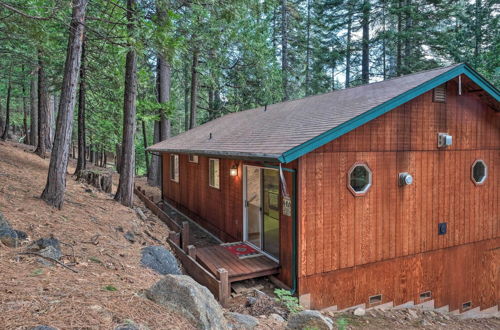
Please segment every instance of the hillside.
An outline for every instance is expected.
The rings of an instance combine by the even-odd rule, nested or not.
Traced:
[[[84,327],[110,329],[119,324],[131,321],[156,329],[165,328],[165,324],[171,324],[180,329],[192,328],[191,324],[181,316],[138,295],[140,291],[147,288],[160,279],[160,275],[140,266],[140,249],[145,245],[158,245],[143,230],[153,233],[159,239],[166,236],[167,228],[154,217],[149,217],[147,221],[141,221],[134,211],[113,201],[111,196],[97,191],[68,177],[65,206],[62,211],[58,211],[39,199],[47,174],[48,159],[42,159],[24,150],[28,146],[0,143],[0,210],[15,229],[27,232],[29,241],[52,235],[62,241],[63,261],[71,264],[78,274],[62,267],[47,267],[42,265],[32,256],[17,256],[24,248],[12,249],[0,245],[0,327],[8,329],[28,327],[45,324],[63,329]],[[137,242],[131,244],[123,235],[128,231],[134,232]],[[70,173],[75,169],[69,168]]]

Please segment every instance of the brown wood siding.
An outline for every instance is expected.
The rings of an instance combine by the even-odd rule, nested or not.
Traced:
[[[208,183],[208,168],[209,158],[200,156],[197,163],[188,162],[188,155],[179,154],[179,183],[171,181],[168,175],[164,175],[163,186],[163,197],[189,216],[193,218],[221,239],[225,241],[237,241],[242,239],[243,217],[242,204],[242,166],[240,161],[238,176],[230,177],[229,170],[237,162],[229,159],[220,159],[220,189],[210,187]],[[163,174],[169,174],[169,154],[163,154]]]
[[[171,181],[168,174],[170,164],[169,160],[170,154],[163,153],[163,198],[211,232],[222,240],[227,242],[243,240],[243,165],[263,166],[263,164],[254,162],[246,162],[229,159],[220,159],[220,189],[211,188],[208,183],[208,157],[199,156],[198,163],[192,163],[188,161],[188,155],[179,155],[179,183]],[[292,217],[285,216],[280,212],[280,273],[277,277],[284,283],[291,286],[292,280],[291,268],[292,264]],[[293,176],[291,172],[284,171],[285,178],[289,195],[293,196],[294,192],[293,183]],[[229,173],[230,169],[234,164],[238,164],[238,177],[231,177]],[[287,168],[296,169],[297,161],[286,165]],[[280,210],[282,209],[282,198],[280,198]]]
[[[299,282],[314,281],[315,275],[400,257],[409,256],[499,237],[500,199],[500,113],[494,111],[472,94],[457,95],[457,84],[453,80],[447,84],[447,103],[432,103],[432,91],[417,98],[300,158],[299,162],[300,212]],[[355,162],[366,162],[373,173],[372,187],[365,196],[355,198],[347,188],[347,173]],[[471,166],[476,159],[483,159],[488,166],[488,177],[484,185],[476,186],[471,179]],[[453,136],[453,145],[445,149],[437,149],[437,136],[440,131]],[[321,296],[325,287],[303,285],[299,293]],[[398,183],[399,172],[408,172],[415,178],[412,185],[400,187]],[[438,235],[439,222],[447,222],[447,235]],[[316,287],[314,292],[307,291]]]
[[[500,287],[498,272],[500,256],[500,239],[496,238],[454,247],[369,264],[351,268],[341,269],[334,271],[301,278],[299,282],[299,292],[311,292],[312,309],[318,309],[331,306],[336,306],[341,309],[364,303],[369,307],[368,300],[370,296],[382,294],[382,303],[393,302],[395,306],[411,301],[416,304],[420,303],[419,295],[426,291],[431,291],[437,308],[448,304],[451,312],[461,308],[463,302],[472,301],[472,307],[488,308],[498,303],[498,294]]]

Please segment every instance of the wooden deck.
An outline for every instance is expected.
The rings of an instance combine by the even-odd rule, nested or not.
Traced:
[[[218,245],[196,249],[196,257],[197,261],[209,270],[212,274],[217,275],[217,270],[223,268],[228,271],[229,283],[254,278],[271,275],[279,273],[279,264],[264,256],[258,256],[241,259],[234,255],[221,245]]]

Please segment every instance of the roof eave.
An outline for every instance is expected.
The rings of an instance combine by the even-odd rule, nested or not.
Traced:
[[[154,148],[150,147],[146,149],[149,152],[172,153],[185,154],[189,154],[210,157],[215,157],[235,159],[243,160],[279,162],[279,160],[282,154],[251,153],[246,152],[228,151],[201,150],[184,149],[158,148]]]
[[[433,78],[422,84],[380,105],[379,105],[364,113],[301,144],[283,153],[283,155],[278,160],[283,163],[287,163],[297,159],[308,153],[345,134],[376,118],[438,86],[452,79],[461,74],[464,74],[492,96],[499,102],[500,96],[499,90],[468,65],[466,64],[460,64],[454,68],[438,76]]]

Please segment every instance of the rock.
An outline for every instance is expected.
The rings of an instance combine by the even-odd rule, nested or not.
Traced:
[[[115,327],[114,330],[140,330],[141,328],[136,325],[132,323],[129,324],[125,323],[127,324],[122,324]]]
[[[33,330],[57,330],[59,329],[49,326],[43,325],[40,325],[36,326],[30,329]]]
[[[27,239],[27,233],[19,230],[13,230],[16,232],[18,239],[18,240],[22,240],[23,241]]]
[[[416,311],[412,309],[408,309],[408,313],[411,317],[412,318],[414,319],[418,318],[418,315]]]
[[[178,261],[172,253],[163,246],[149,246],[142,249],[141,254],[142,252],[141,262],[143,266],[153,269],[156,272],[163,275],[172,274],[177,275],[181,275],[180,267]]]
[[[0,229],[11,229],[11,227],[9,223],[6,218],[5,218],[1,212],[0,213]]]
[[[200,285],[190,277],[185,275],[171,275],[169,274],[146,291],[146,297],[151,300],[159,304],[180,312],[186,317],[195,323],[198,328],[203,329],[223,329],[227,327],[227,323],[224,317],[222,308],[215,299],[211,292],[205,287]]]
[[[60,252],[61,251],[60,244],[58,239],[51,236],[52,237],[46,238],[42,238],[34,242],[30,245],[30,249],[32,250],[39,251],[44,249],[49,246],[53,247]]]
[[[249,296],[250,297],[247,297],[246,305],[247,307],[250,306],[254,305],[257,301],[257,298]]]
[[[366,313],[365,309],[361,307],[359,307],[355,309],[353,313],[356,316],[364,316]]]
[[[295,329],[299,330],[306,329],[331,330],[333,327],[320,312],[311,310],[306,310],[298,313],[294,313],[290,314],[287,325],[287,329]]]
[[[128,231],[124,234],[124,237],[131,243],[135,243],[136,241],[135,235],[132,232]]]
[[[4,229],[0,229],[0,242],[1,242],[8,247],[17,247],[18,243],[18,237],[16,231],[12,229],[8,228],[2,228]]]
[[[224,314],[224,315],[229,322],[229,327],[233,329],[253,329],[259,325],[259,322],[255,317],[248,315],[237,313],[229,312]]]
[[[269,317],[270,319],[281,323],[285,322],[285,319],[280,315],[275,313],[271,313]]]
[[[47,247],[43,249],[38,252],[39,254],[45,257],[51,258],[57,260],[59,260],[60,259],[62,255],[61,251],[52,246],[47,246]]]

